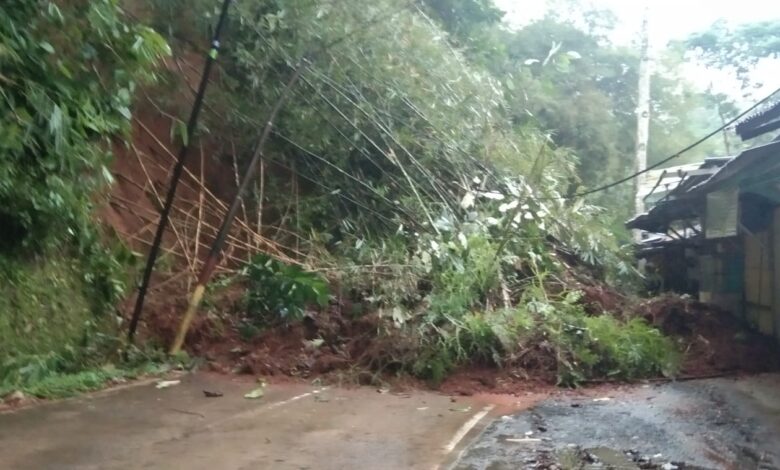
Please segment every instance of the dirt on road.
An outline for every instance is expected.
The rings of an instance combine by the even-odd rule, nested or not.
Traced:
[[[395,330],[382,327],[384,320],[376,314],[370,314],[354,319],[343,316],[338,305],[325,311],[309,313],[302,322],[270,328],[252,339],[242,339],[234,326],[210,327],[206,320],[194,329],[191,353],[206,359],[213,370],[228,373],[312,379],[318,376],[329,382],[378,385],[387,381],[398,382],[399,361],[393,362],[392,355],[403,350],[407,355],[413,348],[404,346],[406,339]],[[754,331],[727,311],[678,295],[666,295],[643,301],[621,297],[617,293],[602,286],[598,292],[587,291],[583,301],[593,313],[621,316],[627,319],[639,316],[672,339],[680,353],[681,367],[678,376],[687,378],[739,373],[754,373],[780,371],[780,349],[775,341]],[[518,364],[508,361],[500,368],[488,363],[464,363],[436,386],[444,393],[467,395],[483,392],[513,393],[519,389],[525,391],[548,390],[556,384],[558,373],[555,349],[538,344],[526,350]],[[175,322],[159,323],[156,328],[167,338],[173,335]],[[608,378],[595,376],[594,382]],[[620,313],[605,313],[610,309]],[[413,381],[408,375],[404,380]]]
[[[735,379],[721,379],[641,386],[619,393],[585,399],[564,398],[546,401],[528,410],[496,420],[465,452],[454,468],[458,470],[488,469],[493,470],[526,468],[533,469],[580,469],[601,468],[624,469],[780,469],[780,375],[763,375]]]

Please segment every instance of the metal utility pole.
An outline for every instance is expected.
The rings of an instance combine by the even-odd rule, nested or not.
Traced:
[[[220,36],[226,21],[231,0],[224,0],[222,5],[221,12],[213,36],[210,50],[206,58],[200,82],[186,129],[186,134],[170,179],[169,185],[159,222],[152,244],[139,288],[134,309],[131,318],[128,333],[128,342],[132,344],[142,314],[145,298],[150,282],[156,260],[158,256],[164,233],[168,224],[178,184],[182,176],[190,145],[196,132],[196,128],[209,80],[211,70],[217,57],[220,46]]]
[[[207,285],[220,259],[222,247],[241,204],[243,196],[254,181],[253,177],[258,164],[260,164],[264,154],[264,147],[271,134],[277,116],[305,68],[305,64],[302,60],[295,68],[293,73],[271,111],[252,157],[244,173],[243,179],[224,218],[208,255],[200,271],[195,288],[189,299],[188,306],[178,328],[177,334],[169,351],[172,356],[179,353],[185,341],[187,333],[200,305]]]
[[[645,6],[640,43],[640,56],[637,107],[637,127],[635,157],[636,172],[643,172],[647,167],[647,152],[650,118],[650,84],[652,72],[652,63],[650,59],[650,51],[648,27],[649,6]],[[640,184],[641,178],[638,178],[635,196],[635,210],[637,214],[643,213],[645,209],[643,197],[640,193]],[[639,238],[639,230],[634,235]]]

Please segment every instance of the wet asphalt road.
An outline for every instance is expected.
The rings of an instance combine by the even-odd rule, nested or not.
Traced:
[[[250,401],[242,396],[257,385],[253,380],[203,374],[183,376],[179,385],[159,390],[151,383],[0,414],[0,469],[125,469],[129,468],[246,469],[458,469],[626,469],[649,468],[780,469],[780,374],[630,387],[600,388],[582,393],[552,392],[553,399],[538,395],[476,397],[450,397],[430,392],[392,393],[372,388],[340,389],[301,384],[271,384],[262,398]],[[220,391],[223,397],[207,398],[202,390]]]
[[[529,410],[498,418],[465,450],[453,468],[459,470],[486,469],[495,470],[524,468],[553,469],[607,468],[624,469],[653,468],[780,469],[780,375],[768,375],[734,379],[719,379],[641,386],[617,394],[594,398],[568,398],[545,401]]]
[[[433,392],[397,393],[379,391],[375,388],[330,388],[298,383],[270,384],[262,398],[246,399],[243,395],[257,387],[256,381],[243,378],[198,373],[180,377],[180,384],[159,390],[153,383],[0,413],[0,470],[198,469],[209,470],[417,469],[432,470],[451,462],[463,446],[489,422],[491,406],[465,398],[453,399]],[[205,397],[204,390],[222,393],[221,397]]]

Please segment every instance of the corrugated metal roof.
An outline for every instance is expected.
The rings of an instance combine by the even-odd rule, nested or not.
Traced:
[[[736,129],[737,134],[744,140],[756,137],[780,128],[780,102],[777,102],[746,118],[737,124]]]
[[[751,148],[743,152],[738,156],[733,158],[724,165],[714,174],[704,181],[688,189],[687,193],[703,192],[707,192],[737,176],[745,169],[765,161],[769,157],[775,156],[780,158],[780,141],[776,140],[767,144]]]
[[[720,165],[713,174],[709,175],[700,174],[694,177],[684,178],[679,182],[675,188],[670,190],[667,196],[646,212],[638,215],[626,222],[626,227],[652,231],[660,230],[674,219],[696,214],[692,203],[708,193],[728,185],[734,180],[740,178],[748,169],[755,170],[755,165],[766,164],[766,171],[780,168],[780,140],[776,140],[770,143],[749,149],[734,157],[730,157],[717,161],[710,159],[710,165]],[[707,161],[699,164],[698,170],[708,166]],[[689,174],[696,170],[689,170]]]

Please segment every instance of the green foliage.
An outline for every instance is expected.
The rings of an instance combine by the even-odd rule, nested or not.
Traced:
[[[102,189],[113,181],[109,166],[114,138],[128,137],[133,96],[137,85],[154,79],[154,63],[169,51],[163,39],[152,30],[127,19],[115,0],[74,1],[14,0],[0,4],[0,207],[0,360],[3,386],[26,386],[47,381],[50,374],[75,373],[92,365],[94,356],[103,357],[117,351],[117,343],[108,348],[104,343],[116,332],[117,320],[110,312],[124,293],[133,254],[96,225],[93,212]],[[105,378],[102,372],[73,379],[87,387]],[[63,391],[50,384],[54,396]]]
[[[19,389],[25,393],[40,398],[46,398],[51,399],[72,397],[78,394],[101,389],[106,386],[109,382],[134,377],[134,373],[108,367],[103,369],[81,371],[72,374],[56,375],[52,374]]]
[[[708,66],[733,71],[741,82],[745,90],[751,85],[758,85],[751,80],[750,74],[755,66],[763,60],[780,58],[780,22],[776,19],[736,25],[730,25],[726,20],[722,19],[712,24],[708,30],[690,35],[684,43],[687,49],[691,50],[694,56],[705,62]]]
[[[498,265],[495,261],[497,246],[484,237],[472,236],[468,239],[465,235],[441,245],[432,240],[430,251],[422,252],[431,254],[430,261],[432,291],[428,299],[430,316],[435,319],[446,317],[460,317],[476,306],[484,304],[486,298],[497,286]],[[427,259],[423,253],[422,257],[423,263]]]
[[[136,379],[142,376],[160,374],[169,369],[166,364],[152,363],[131,366],[125,365],[118,367],[111,364],[93,368],[86,368],[82,365],[72,368],[73,372],[63,372],[56,365],[45,362],[57,358],[47,357],[31,357],[26,365],[22,367],[23,377],[12,381],[12,376],[0,380],[0,397],[17,390],[37,398],[48,399],[67,398],[83,393],[98,390],[110,384]],[[4,373],[4,369],[19,366],[11,362],[0,367],[0,374]]]
[[[258,254],[253,257],[246,269],[246,276],[248,284],[246,297],[247,313],[255,322],[265,325],[272,325],[280,321],[288,322],[302,319],[305,306],[314,304],[324,307],[329,301],[329,290],[326,280],[315,273],[304,271],[300,266],[284,264],[264,254]]]
[[[491,32],[497,28],[504,13],[494,5],[493,0],[424,0],[420,2],[426,7],[426,11],[445,30],[450,34],[450,40],[454,46],[466,48],[470,55],[477,56],[488,55],[492,52],[490,46],[494,45],[491,40]]]
[[[0,214],[4,256],[18,256],[26,250],[38,250],[50,243],[56,244],[69,235],[78,236],[91,215],[94,192],[112,179],[108,166],[110,137],[128,129],[131,101],[137,81],[150,78],[152,63],[167,51],[165,42],[150,29],[125,23],[115,0],[60,2],[36,0],[16,0],[0,6],[0,79],[4,84],[0,93],[0,151],[4,155],[0,164]]]
[[[607,313],[597,316],[587,316],[579,302],[579,296],[575,291],[557,299],[535,299],[529,302],[529,307],[539,316],[541,334],[554,348],[557,365],[558,382],[563,385],[575,386],[585,380],[597,378],[613,378],[629,380],[660,375],[670,376],[677,371],[680,356],[675,344],[656,329],[648,325],[641,318],[622,321]]]
[[[594,317],[585,317],[585,324],[591,343],[591,350],[601,359],[594,366],[593,375],[601,374],[611,377],[634,379],[659,375],[670,376],[678,370],[679,358],[677,349],[671,339],[664,337],[660,331],[648,325],[643,320],[635,318],[623,324],[610,314]]]
[[[526,298],[524,303],[513,309],[469,313],[446,324],[432,325],[422,330],[420,342],[409,363],[409,370],[414,374],[435,384],[440,382],[458,365],[474,363],[499,366],[521,366],[517,358],[540,347],[534,354],[541,354],[554,364],[559,385],[575,386],[587,380],[604,378],[630,380],[661,375],[670,376],[677,372],[680,355],[674,343],[640,319],[623,321],[606,313],[600,316],[588,316],[579,303],[579,294],[572,292],[558,298]]]
[[[0,364],[0,397],[10,392],[17,390],[39,398],[65,398],[81,393],[99,389],[110,383],[135,378],[144,375],[161,373],[169,369],[172,362],[159,351],[145,351],[134,348],[127,352],[127,360],[119,360],[117,353],[118,344],[115,337],[96,333],[88,343],[65,347],[45,354],[27,354],[19,353],[5,358]]]
[[[94,262],[115,261],[108,254],[88,258],[88,261],[75,259],[68,255],[51,250],[48,257],[40,257],[25,262],[11,261],[4,263],[1,274],[4,283],[0,287],[0,358],[10,357],[16,354],[29,354],[47,351],[60,351],[65,347],[81,344],[96,331],[112,331],[115,325],[115,319],[107,313],[107,308],[118,299],[118,290],[123,290],[122,277],[111,267],[93,266]],[[104,288],[109,285],[117,291],[104,292]]]
[[[410,370],[414,375],[430,381],[435,384],[439,383],[458,365],[472,363],[501,366],[512,361],[513,354],[533,335],[534,324],[532,316],[524,309],[504,309],[487,312],[468,313],[457,319],[451,319],[452,324],[436,328],[433,335],[422,339],[421,348],[411,365]]]
[[[316,254],[323,264],[334,266],[333,271],[341,291],[339,296],[363,303],[367,310],[377,309],[391,311],[396,307],[400,313],[402,307],[416,305],[424,298],[419,290],[420,284],[427,282],[428,267],[422,264],[419,257],[409,250],[410,240],[405,236],[398,234],[380,239],[350,238],[339,242],[329,249]],[[398,321],[402,321],[404,317],[396,315]]]

